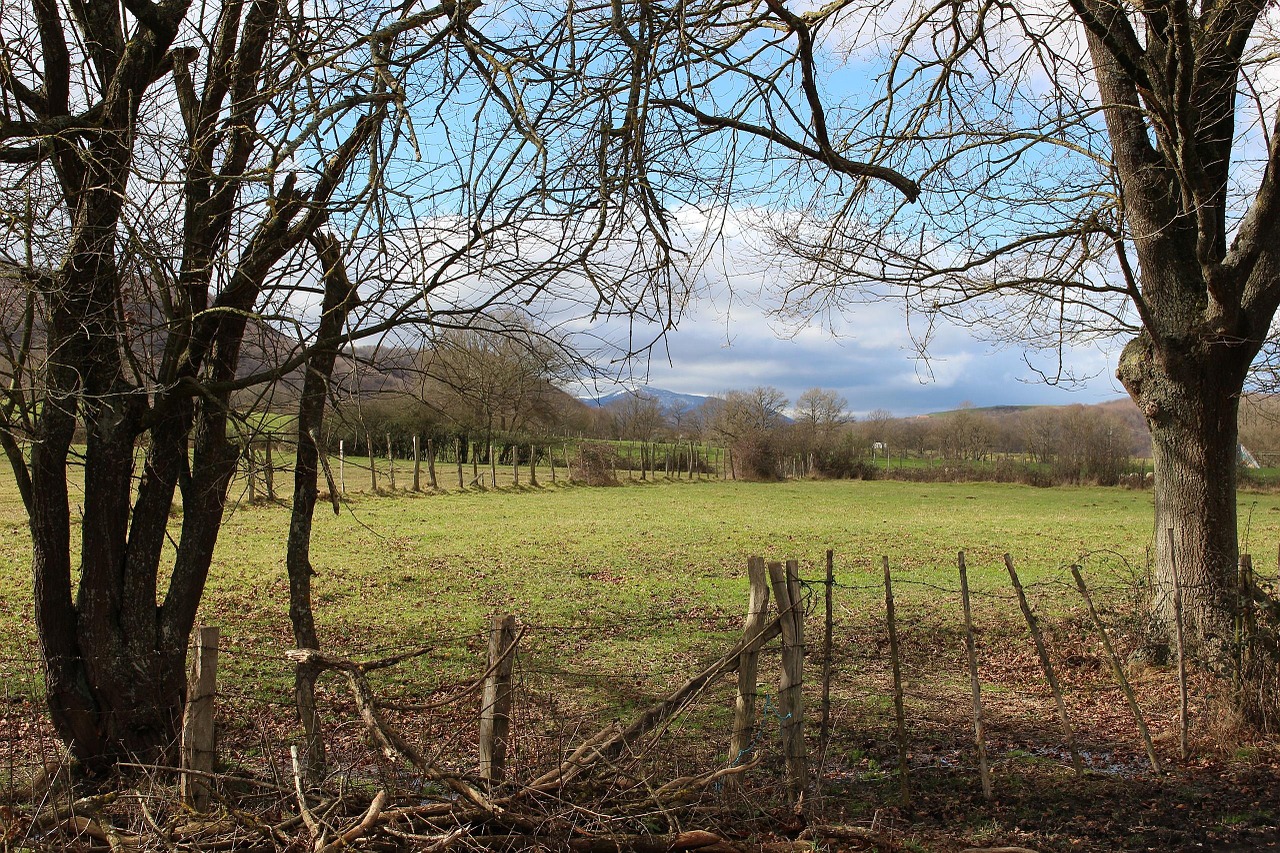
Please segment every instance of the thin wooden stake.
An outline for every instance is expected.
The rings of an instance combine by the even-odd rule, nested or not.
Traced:
[[[971,604],[965,555],[961,550],[958,554],[958,562],[965,629],[965,639],[972,694],[975,740],[979,763],[980,778],[984,800],[990,802],[993,794],[985,740],[984,721],[981,700],[981,692],[971,611]]]
[[[491,480],[491,487],[496,488],[497,486],[496,462],[495,449],[493,443],[491,441],[488,448]]]
[[[462,443],[460,438],[455,440],[455,455],[457,472],[458,486],[459,490],[465,489],[462,453]]]
[[[265,464],[264,469],[267,493],[268,500],[275,502],[276,496],[274,485],[274,470],[272,448],[273,442],[269,434],[264,447],[265,457]]]
[[[781,563],[770,562],[768,569],[783,634],[782,669],[779,690],[779,711],[782,717],[780,728],[791,802],[802,805],[808,779],[807,758],[803,736],[803,650],[802,615],[798,598],[793,598],[791,591],[790,565],[785,569]]]
[[[248,443],[245,449],[245,455],[248,478],[248,499],[250,504],[256,503],[257,497],[257,479],[256,462],[251,443]]]
[[[1131,686],[1124,673],[1122,664],[1111,643],[1107,632],[1094,605],[1092,598],[1083,579],[1079,565],[1072,565],[1070,570],[1101,640],[1116,677],[1129,705],[1144,743],[1153,771],[1157,774],[1163,773],[1159,759],[1155,751],[1150,734]]]
[[[421,492],[421,486],[420,477],[421,461],[419,437],[416,433],[412,439],[413,451],[413,483],[412,488],[414,492]]]
[[[1083,767],[1061,689],[1046,648],[1037,620],[1030,608],[1014,567],[1011,556],[1006,553],[1003,558],[1019,601],[1020,607],[1027,623],[1036,647],[1046,678],[1052,691],[1064,737],[1072,758],[1073,769],[1077,777],[1083,776]]]
[[[436,451],[434,445],[434,440],[428,437],[427,443],[428,480],[430,487],[434,490],[438,490],[438,483],[436,473]]]
[[[825,605],[824,636],[823,645],[822,693],[819,741],[819,773],[816,781],[819,787],[821,783],[821,771],[825,764],[830,738],[831,685],[833,645],[833,621],[834,553],[832,549],[827,549],[825,557],[826,572],[824,593]]]
[[[903,806],[909,806],[911,797],[903,689],[900,662],[899,643],[896,627],[895,610],[889,561],[888,556],[882,556],[884,582],[887,626],[889,639],[894,689],[896,736],[898,747],[900,791]]]
[[[182,768],[195,772],[181,776],[180,791],[182,801],[196,812],[207,811],[210,797],[209,775],[214,769],[215,748],[214,711],[220,631],[218,627],[202,626],[197,629],[187,702],[184,712],[182,744]]]
[[[513,615],[493,618],[488,649],[489,674],[485,680],[481,710],[479,744],[480,776],[492,784],[501,783],[505,776],[512,696],[511,684],[514,667],[514,644],[516,640],[516,621]]]
[[[1179,570],[1175,560],[1175,536],[1173,528],[1168,528],[1167,533],[1169,544],[1170,566],[1174,587],[1175,640],[1178,668],[1179,698],[1179,746],[1181,759],[1186,760],[1188,753],[1189,729],[1189,715],[1188,682],[1185,655],[1185,636],[1181,582]]]
[[[345,496],[345,441],[340,438],[339,445],[339,485],[341,494]]]
[[[530,485],[537,488],[538,484],[536,469],[536,448],[532,443],[530,446],[530,458],[529,467]]]
[[[753,556],[748,559],[749,603],[743,631],[743,641],[746,646],[739,659],[737,696],[735,702],[735,716],[729,754],[730,765],[735,766],[748,762],[754,746],[755,730],[755,705],[758,692],[758,669],[759,647],[751,645],[751,641],[760,633],[768,622],[769,590],[769,578],[763,557]],[[741,785],[740,774],[732,774],[724,779],[725,790],[734,790]]]
[[[386,437],[387,448],[389,464],[389,488],[393,493],[396,489],[394,455],[390,434],[388,433]]]
[[[513,486],[520,486],[520,475],[519,470],[520,468],[518,456],[519,448],[518,446],[511,446],[512,458]]]
[[[548,446],[548,456],[550,467],[550,475],[551,483],[555,484],[557,480],[556,459],[554,445]]]
[[[376,466],[374,454],[374,447],[371,439],[371,435],[366,433],[366,441],[369,463],[371,479],[371,487],[373,492],[376,493],[378,489],[378,483]]]

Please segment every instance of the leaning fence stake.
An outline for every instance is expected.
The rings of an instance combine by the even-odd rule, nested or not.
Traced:
[[[182,768],[196,773],[181,775],[180,792],[183,802],[195,811],[203,812],[208,809],[210,794],[208,776],[213,770],[215,753],[214,710],[220,628],[202,626],[197,629],[191,675],[188,688],[188,698],[184,712],[182,744]]]
[[[832,549],[827,549],[825,557],[826,574],[825,581],[825,614],[823,652],[822,695],[819,747],[819,770],[816,781],[820,793],[822,769],[825,765],[830,738],[831,687],[833,643],[833,623],[834,553]]]
[[[1007,552],[1004,556],[1004,562],[1018,598],[1019,604],[1032,636],[1046,677],[1054,697],[1059,718],[1066,743],[1071,755],[1074,772],[1078,778],[1083,775],[1083,767],[1061,689],[1054,670],[1037,621],[1028,604],[1025,593],[1016,573],[1011,556]]]
[[[1164,773],[1154,748],[1150,734],[1131,686],[1123,671],[1123,667],[1111,643],[1107,632],[1097,612],[1078,565],[1072,565],[1070,570],[1085,603],[1091,618],[1097,630],[1118,682],[1127,700],[1144,743],[1153,771],[1157,774]]]
[[[982,710],[980,684],[971,612],[971,605],[965,556],[961,550],[958,554],[958,563],[965,628],[965,639],[972,694],[975,740],[979,764],[980,778],[984,800],[991,801],[993,796],[992,786],[985,742],[984,720]]]
[[[894,688],[895,722],[898,747],[900,792],[903,806],[909,806],[911,801],[908,754],[906,737],[905,714],[898,639],[896,627],[895,610],[889,561],[888,556],[882,556],[887,626],[888,632]]]

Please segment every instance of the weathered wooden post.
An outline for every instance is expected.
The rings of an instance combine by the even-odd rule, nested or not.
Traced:
[[[529,473],[530,479],[530,485],[536,488],[539,484],[538,483],[536,471],[536,449],[535,445],[531,444],[530,449]]]
[[[516,639],[516,621],[513,615],[493,618],[488,648],[489,674],[485,680],[481,710],[479,742],[480,776],[491,784],[501,783],[505,777],[505,767],[510,726],[510,716],[512,696],[511,685],[514,666],[514,646]]]
[[[551,483],[555,484],[557,480],[556,461],[554,444],[548,447],[548,455],[550,466],[550,475]]]
[[[416,433],[412,438],[413,456],[413,483],[412,488],[414,492],[421,492],[420,481],[420,473],[421,461],[419,441],[419,437]]]
[[[1120,660],[1111,643],[1107,632],[1095,607],[1078,565],[1071,565],[1070,570],[1100,637],[1103,646],[1118,682],[1133,714],[1153,770],[1158,775],[1163,771],[1139,705],[1127,678]]]
[[[989,802],[992,798],[993,794],[985,742],[984,721],[981,702],[981,693],[971,612],[971,606],[966,564],[964,551],[959,551],[958,556],[958,563],[965,628],[965,640],[972,695],[975,741],[978,756],[980,777],[984,800]]]
[[[339,484],[341,494],[345,496],[345,440],[340,439],[339,444]]]
[[[396,489],[394,458],[394,453],[390,434],[386,433],[386,439],[387,451],[389,463],[389,488],[393,493]]]
[[[833,648],[833,592],[835,583],[834,578],[834,551],[828,548],[825,555],[825,566],[826,570],[824,596],[825,611],[823,648],[822,691],[819,743],[819,772],[817,782],[820,786],[822,769],[825,763],[830,737],[831,684]]]
[[[366,433],[366,445],[369,463],[371,480],[371,489],[375,494],[378,489],[377,473],[374,453],[374,446],[371,438],[371,434]]]
[[[244,457],[246,461],[246,465],[248,480],[248,499],[250,504],[255,503],[257,499],[257,474],[255,460],[251,441],[245,445]]]
[[[510,448],[512,455],[512,463],[513,485],[518,487],[520,484],[520,479],[519,470],[520,466],[518,457],[519,453],[519,449],[518,445],[512,445]]]
[[[908,754],[906,736],[904,701],[900,661],[899,643],[896,626],[896,618],[889,560],[888,556],[882,556],[885,596],[887,629],[889,640],[894,689],[895,725],[898,748],[900,792],[903,806],[909,806],[911,799]]]
[[[265,453],[265,464],[264,468],[267,496],[270,501],[275,501],[276,497],[274,486],[274,471],[272,447],[273,442],[269,433],[266,440],[264,451]]]
[[[455,440],[455,455],[457,471],[458,488],[461,490],[465,489],[462,452],[462,443],[460,438]]]
[[[1053,694],[1064,738],[1072,758],[1074,772],[1077,777],[1083,776],[1083,767],[1063,695],[1037,621],[1028,604],[1025,593],[1016,573],[1011,556],[1007,552],[1004,556],[1004,561],[1026,622],[1031,634],[1048,683]]]
[[[184,803],[197,812],[204,812],[208,808],[210,793],[208,776],[198,775],[213,773],[215,753],[214,706],[220,633],[219,627],[201,626],[196,631],[191,672],[188,687],[188,697],[184,712],[182,736],[182,769],[195,772],[181,774],[180,794]]]
[[[738,765],[746,762],[753,747],[755,732],[755,704],[758,693],[758,669],[759,649],[748,646],[739,657],[737,697],[735,703],[735,716],[729,754],[730,765]],[[764,559],[756,555],[748,558],[749,604],[743,631],[744,642],[748,642],[758,635],[768,621],[769,591],[769,578]],[[725,790],[737,789],[741,783],[741,774],[732,774],[724,778]]]
[[[774,562],[768,563],[768,570],[781,623],[783,640],[782,657],[782,670],[779,689],[779,709],[782,719],[780,727],[790,798],[793,803],[801,804],[808,784],[807,754],[803,734],[803,616],[798,595],[799,587],[794,561],[788,561],[787,566]]]
[[[438,490],[438,483],[436,473],[436,451],[433,438],[427,438],[427,449],[428,479],[430,487],[434,490]]]

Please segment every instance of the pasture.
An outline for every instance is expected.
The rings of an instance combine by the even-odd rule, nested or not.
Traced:
[[[1067,566],[1081,564],[1122,650],[1137,644],[1152,522],[1151,493],[1113,488],[1035,488],[1017,485],[798,480],[768,484],[706,480],[627,482],[611,489],[549,483],[541,485],[430,493],[347,493],[339,515],[319,504],[312,549],[316,614],[325,650],[362,661],[424,649],[426,653],[377,674],[375,685],[383,698],[413,702],[451,694],[481,671],[489,619],[512,612],[528,630],[520,645],[519,753],[530,765],[548,745],[648,707],[738,639],[747,605],[746,557],[798,560],[809,606],[806,644],[809,741],[816,748],[825,551],[834,550],[834,641],[831,745],[821,769],[823,818],[861,826],[878,819],[896,849],[950,850],[958,837],[974,843],[1021,843],[1036,849],[1179,849],[1177,839],[1246,841],[1273,831],[1280,815],[1239,779],[1274,781],[1276,749],[1267,741],[1224,742],[1205,686],[1194,704],[1195,760],[1163,779],[1144,769],[1141,746],[1069,579]],[[285,502],[240,502],[229,508],[200,617],[222,629],[221,735],[231,767],[274,761],[298,735],[290,710],[288,584],[284,568]],[[0,686],[10,707],[1,729],[38,710],[39,688],[27,572],[29,540],[16,492],[9,483],[0,489]],[[1010,552],[1050,637],[1092,772],[1072,786],[1042,678],[1001,559]],[[989,708],[997,800],[989,805],[977,799],[956,565],[960,549],[968,556],[984,694]],[[687,768],[722,759],[733,701],[726,682],[659,735],[664,765]],[[886,646],[881,556],[889,558],[902,637],[915,805],[897,805],[891,683]],[[465,767],[474,747],[473,704],[402,721],[442,759]],[[1255,551],[1258,573],[1271,577],[1280,529],[1280,495],[1241,493],[1241,547]],[[1144,674],[1137,686],[1164,758],[1175,764],[1176,690],[1169,669]],[[352,712],[340,683],[326,681],[321,690],[343,756],[367,751],[342,720]],[[761,664],[765,736],[777,663],[776,653]],[[1085,829],[1074,825],[1081,809],[1111,809]],[[761,811],[752,832],[779,831]]]

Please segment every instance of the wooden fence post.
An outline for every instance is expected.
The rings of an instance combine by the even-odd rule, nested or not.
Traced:
[[[421,461],[419,437],[416,433],[413,437],[413,491],[417,492],[421,491],[420,476]]]
[[[550,466],[550,479],[552,484],[555,484],[557,480],[556,463],[554,445],[548,446],[548,455]]]
[[[340,438],[339,445],[339,485],[341,494],[345,497],[345,441]]]
[[[479,741],[480,774],[488,783],[495,784],[504,781],[510,723],[512,674],[514,669],[514,646],[516,639],[516,621],[513,615],[494,617],[491,628],[488,650],[489,674],[485,680],[481,710]]]
[[[214,725],[214,708],[220,628],[202,626],[197,629],[193,652],[193,659],[188,688],[188,698],[184,711],[182,741],[182,768],[200,773],[211,773],[214,768],[215,748]],[[181,775],[180,794],[184,803],[197,812],[207,811],[210,797],[208,777],[185,773]]]
[[[984,800],[991,801],[993,794],[985,742],[984,722],[982,710],[980,682],[977,664],[965,554],[962,550],[958,554],[958,563],[965,628],[965,641],[971,685],[974,721],[975,742],[979,763],[980,779]]]
[[[459,490],[465,489],[462,455],[462,446],[461,439],[455,439],[455,455],[457,471],[458,486]]]
[[[371,481],[371,489],[376,494],[378,487],[377,473],[371,434],[366,433],[366,446],[369,462]]]
[[[269,434],[265,444],[265,464],[264,468],[267,496],[270,501],[275,501],[276,497],[274,485],[274,470],[272,448],[273,442]]]
[[[253,443],[251,442],[244,446],[244,470],[248,470],[248,502],[252,503],[257,501],[257,465],[253,464]]]
[[[433,438],[427,438],[427,445],[428,483],[433,490],[438,490],[438,483],[436,473],[436,451]]]
[[[799,586],[794,561],[788,561],[787,566],[774,562],[767,565],[783,633],[782,668],[779,691],[779,711],[782,717],[780,728],[791,802],[802,805],[808,781],[807,755],[803,734],[803,615],[798,595]]]
[[[1107,632],[1095,607],[1078,565],[1071,565],[1070,570],[1085,603],[1091,618],[1099,634],[1102,644],[1112,666],[1113,671],[1130,707],[1146,749],[1153,770],[1157,775],[1163,772],[1160,762],[1154,748],[1150,734],[1133,691],[1124,673],[1123,667],[1111,643]]]
[[[900,792],[903,806],[910,805],[911,797],[905,723],[905,713],[898,638],[896,627],[896,619],[889,560],[888,556],[882,556],[887,624],[894,689],[895,723],[898,746]]]
[[[530,485],[536,488],[539,484],[538,483],[536,471],[536,448],[532,443],[530,446],[530,461],[529,465]]]
[[[825,613],[824,626],[821,715],[819,742],[819,771],[817,783],[821,785],[821,770],[825,763],[830,737],[831,684],[833,644],[833,607],[834,573],[834,553],[832,549],[827,549],[825,557],[826,572],[824,593]]]
[[[735,715],[729,755],[731,767],[747,762],[754,745],[755,729],[755,704],[758,693],[758,667],[759,649],[749,646],[741,654],[739,660],[737,697],[735,703]],[[769,578],[763,557],[753,556],[748,558],[749,604],[743,632],[744,642],[748,643],[758,635],[768,621],[769,589]],[[734,790],[741,785],[741,774],[732,774],[724,778],[725,790]]]
[[[518,457],[519,449],[518,445],[511,446],[512,458],[513,485],[518,487],[520,484],[519,467],[519,461]]]
[[[394,455],[390,433],[386,433],[386,438],[389,466],[389,488],[393,493],[396,489],[394,459]]]
[[[1035,644],[1046,678],[1054,697],[1057,711],[1066,743],[1071,754],[1074,772],[1077,777],[1083,776],[1083,767],[1061,689],[1036,619],[1030,608],[1014,567],[1011,556],[1007,552],[1004,556],[1004,561],[1024,616]]]

